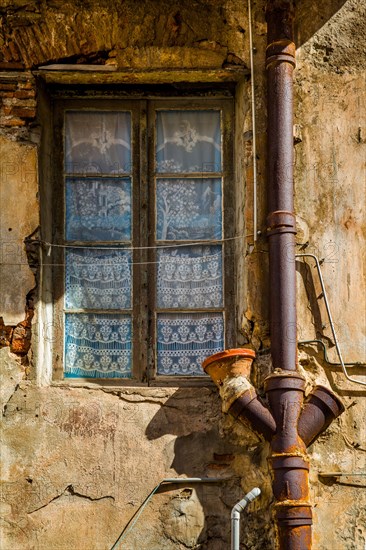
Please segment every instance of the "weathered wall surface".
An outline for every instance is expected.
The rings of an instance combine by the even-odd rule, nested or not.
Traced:
[[[0,7],[3,24],[0,41],[1,151],[2,313],[6,327],[0,326],[4,348],[0,351],[3,419],[1,523],[1,549],[107,550],[154,486],[166,477],[197,476],[221,477],[224,481],[209,485],[169,486],[154,496],[122,548],[161,550],[191,548],[218,550],[229,547],[229,511],[242,494],[257,484],[263,495],[252,505],[242,524],[242,548],[263,550],[275,547],[269,509],[272,497],[266,459],[267,447],[244,426],[223,415],[215,388],[116,388],[76,387],[71,384],[37,387],[33,354],[43,333],[33,326],[32,348],[28,349],[33,309],[41,306],[33,289],[39,281],[36,263],[38,256],[28,242],[28,259],[23,241],[39,227],[37,160],[39,152],[40,122],[37,118],[35,81],[30,70],[50,62],[115,64],[119,70],[133,69],[131,79],[141,70],[157,68],[157,81],[166,69],[232,69],[249,66],[247,12],[242,2],[163,2],[47,2],[3,0]],[[325,2],[319,10],[309,1],[299,3],[298,46],[295,91],[295,197],[300,229],[298,251],[315,253],[321,257],[326,287],[345,361],[366,361],[365,336],[365,128],[365,59],[362,55],[364,29],[363,6],[359,0]],[[312,494],[314,507],[314,548],[318,550],[362,550],[365,543],[363,477],[319,478],[319,472],[360,472],[365,469],[365,394],[362,387],[346,382],[339,367],[327,364],[318,343],[300,344],[300,367],[310,384],[325,383],[343,398],[347,410],[310,449]],[[254,367],[253,379],[260,389],[270,366],[266,350],[270,345],[268,330],[267,245],[262,235],[254,246],[250,235],[240,249],[238,268],[238,342],[263,351]],[[237,87],[236,115],[237,231],[253,234],[250,89],[245,79]],[[266,210],[265,187],[266,137],[264,64],[266,33],[263,1],[253,4],[258,162],[258,226],[264,236]],[[330,361],[338,362],[316,274],[310,260],[307,267],[298,261],[299,341],[322,338],[329,349]],[[364,380],[362,367],[350,367],[350,373]]]
[[[1,206],[1,232],[2,236],[1,249],[2,264],[0,278],[1,309],[5,324],[16,324],[24,319],[24,312],[26,305],[25,295],[35,286],[34,276],[29,267],[23,242],[24,238],[34,232],[39,224],[39,208],[37,196],[38,190],[37,165],[37,151],[35,146],[29,145],[19,145],[0,136],[1,179],[0,196]]]
[[[353,1],[346,3],[317,33],[299,48],[296,75],[296,117],[299,143],[295,147],[295,208],[309,233],[309,245],[299,252],[310,252],[325,260],[321,267],[333,317],[344,360],[348,362],[366,362],[366,329],[365,284],[366,280],[365,137],[365,48],[358,37],[364,23],[365,7]],[[339,368],[324,363],[321,349],[315,345],[301,346],[300,361],[309,379],[327,382],[344,400],[346,411],[335,424],[311,448],[311,478],[315,503],[314,546],[319,549],[338,548],[362,548],[365,543],[365,478],[354,476],[338,478],[317,478],[317,472],[365,472],[366,460],[365,427],[363,419],[366,412],[365,387],[347,382]],[[339,362],[318,281],[314,274],[314,263],[310,260],[308,270],[299,265],[298,297],[299,309],[299,340],[311,340],[322,335],[330,340],[330,361]],[[350,367],[349,374],[366,382],[364,367]]]
[[[174,548],[197,547],[219,549],[229,544],[228,510],[241,495],[240,481],[245,470],[244,490],[249,489],[257,477],[253,463],[263,466],[265,460],[257,446],[257,438],[248,434],[243,426],[236,427],[232,438],[231,421],[221,415],[216,391],[208,389],[148,389],[112,391],[77,389],[69,387],[38,389],[22,381],[6,406],[4,436],[8,443],[4,451],[4,514],[6,547],[20,547],[26,541],[25,548],[110,548],[125,524],[153,487],[166,477],[197,476],[225,478],[223,483],[182,487],[171,485],[155,496],[135,529],[131,532],[122,548]],[[253,547],[260,549],[266,540],[268,512],[261,512],[262,504],[254,508],[250,524],[259,524],[264,531]],[[254,532],[246,536],[255,538]]]

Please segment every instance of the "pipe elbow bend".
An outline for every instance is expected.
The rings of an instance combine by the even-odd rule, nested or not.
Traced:
[[[250,369],[255,355],[254,351],[240,348],[220,352],[206,359],[203,364],[204,371],[209,374],[217,386],[219,390],[222,403],[222,411],[242,420],[246,419],[250,424],[253,430],[263,436],[269,441],[276,431],[276,426],[275,421],[270,411],[261,402],[258,397],[255,389],[249,381]]]

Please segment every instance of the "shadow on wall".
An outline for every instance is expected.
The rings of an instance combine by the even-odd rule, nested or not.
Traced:
[[[312,317],[312,321],[314,329],[314,335],[311,340],[301,342],[301,338],[299,338],[301,347],[306,347],[306,352],[309,357],[314,357],[321,364],[327,379],[332,390],[340,396],[346,396],[350,397],[355,396],[361,397],[366,395],[365,387],[361,385],[352,384],[351,388],[342,386],[348,383],[343,373],[336,350],[333,337],[330,328],[330,323],[326,310],[323,293],[317,276],[314,277],[314,268],[306,262],[296,261],[296,270],[301,276],[304,286]],[[345,358],[345,365],[347,365],[348,374],[356,379],[364,380],[365,372],[365,367],[364,363],[347,363]],[[327,360],[327,350],[333,350],[331,353],[333,358],[329,363]],[[311,365],[311,372],[314,373],[314,365]],[[335,328],[338,334],[337,323],[334,323]],[[303,362],[302,366],[306,369],[306,365]]]
[[[200,550],[221,550],[230,546],[230,515],[232,507],[243,497],[245,492],[240,483],[242,476],[245,490],[247,486],[245,470],[239,477],[235,470],[235,462],[240,461],[248,451],[247,441],[240,445],[219,432],[220,419],[217,409],[211,411],[207,409],[212,399],[201,402],[197,388],[192,396],[192,388],[178,389],[173,396],[168,399],[151,421],[146,430],[146,434],[149,440],[155,440],[167,434],[177,435],[173,449],[167,449],[167,454],[173,458],[170,466],[179,476],[170,474],[166,477],[200,477],[221,478],[218,482],[206,484],[188,484],[184,486],[169,486],[177,490],[169,502],[159,513],[165,536],[184,547],[200,548]],[[271,549],[268,522],[263,511],[253,507],[245,519],[246,527],[243,533],[243,549],[261,550]],[[255,480],[261,457],[261,443],[249,459],[251,471],[247,476]],[[167,491],[166,487],[160,491]]]
[[[322,2],[315,2],[312,0],[295,0],[296,17],[295,20],[295,30],[294,28],[296,46],[299,47],[308,41],[320,28],[328,22],[341,7],[345,4],[347,0],[325,0]]]

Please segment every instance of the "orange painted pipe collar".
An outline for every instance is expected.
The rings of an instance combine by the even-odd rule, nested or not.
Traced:
[[[216,361],[220,361],[220,360],[236,356],[240,357],[244,357],[254,359],[255,357],[255,351],[245,348],[232,348],[234,349],[225,350],[212,355],[204,360],[202,364],[203,369],[205,370],[207,366]]]

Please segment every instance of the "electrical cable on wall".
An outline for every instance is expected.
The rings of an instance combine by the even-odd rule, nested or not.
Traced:
[[[255,96],[254,73],[253,44],[252,29],[251,0],[248,0],[248,17],[249,39],[250,58],[251,80],[251,101],[252,123],[252,150],[253,172],[253,223],[254,243],[257,239],[257,181],[256,136],[256,113]]]
[[[347,372],[343,359],[340,348],[334,325],[330,309],[326,291],[320,265],[319,259],[314,254],[306,253],[300,254],[295,254],[295,257],[300,258],[304,258],[308,257],[313,259],[315,261],[318,274],[322,290],[324,300],[332,333],[337,352],[343,372],[346,378],[350,381],[354,383],[366,386],[366,382],[350,377]]]

